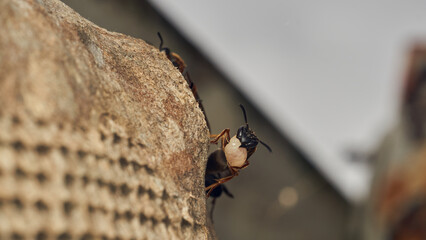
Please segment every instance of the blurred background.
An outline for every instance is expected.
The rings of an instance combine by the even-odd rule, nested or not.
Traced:
[[[196,85],[210,123],[212,133],[218,133],[225,128],[230,128],[232,136],[245,121],[237,104],[244,104],[250,125],[260,139],[274,149],[272,154],[261,146],[251,159],[251,165],[226,185],[236,198],[220,197],[213,216],[218,239],[380,239],[365,226],[373,219],[371,188],[377,180],[377,170],[386,168],[388,160],[382,153],[396,147],[382,142],[396,142],[390,133],[398,132],[403,102],[402,97],[410,50],[413,42],[426,36],[426,3],[421,1],[390,2],[382,0],[372,2],[310,1],[262,1],[217,1],[205,2],[186,0],[177,1],[165,0],[140,1],[134,0],[92,0],[80,1],[62,0],[84,17],[104,28],[142,39],[158,48],[160,42],[156,32],[161,32],[166,47],[179,54],[186,62],[191,79]],[[413,149],[409,148],[392,155],[402,158]]]

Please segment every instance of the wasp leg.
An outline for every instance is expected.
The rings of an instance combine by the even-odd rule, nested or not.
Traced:
[[[239,170],[246,168],[249,164],[249,162],[247,161],[240,167],[231,167],[228,162],[228,167],[230,171],[231,175],[228,176],[223,178],[217,179],[216,178],[216,183],[214,183],[204,189],[207,191],[208,189],[207,197],[209,197],[211,192],[217,187],[220,185],[225,183],[235,177],[239,175]],[[228,192],[225,186],[224,189],[223,189],[227,195],[233,198],[233,195]]]
[[[212,134],[211,133],[210,138],[214,139],[209,142],[211,143],[217,143],[218,141],[222,136],[227,135],[229,138],[229,134],[230,130],[229,128],[225,129],[220,133],[218,134]]]
[[[213,213],[215,208],[217,197],[214,197],[212,200],[211,204],[210,217],[212,223],[214,223],[213,217]],[[222,185],[223,190],[225,194],[231,198],[234,198],[233,194],[229,192],[229,191],[226,187],[225,185]]]
[[[215,188],[224,183],[230,180],[234,177],[238,175],[238,171],[234,171],[232,175],[222,178],[218,179],[216,179],[216,183],[214,183],[204,189],[207,191],[208,189],[207,197],[209,197],[211,193]]]
[[[227,186],[223,185],[223,190],[226,195],[231,198],[234,198],[233,194],[229,192],[229,190],[225,187]]]
[[[217,144],[220,138],[222,141],[222,146],[223,150],[225,147],[229,142],[230,138],[229,134],[230,130],[229,128],[225,129],[219,134],[215,135],[209,135],[211,136],[209,137],[214,139],[210,141],[210,143]]]
[[[205,188],[207,189],[204,190],[208,190],[207,195],[206,193],[206,198],[208,198],[213,190],[220,185],[219,183],[215,183],[211,185]]]
[[[213,198],[212,202],[211,211],[210,209],[210,214],[211,222],[214,223],[213,218],[213,214],[216,202],[216,199],[218,198]]]

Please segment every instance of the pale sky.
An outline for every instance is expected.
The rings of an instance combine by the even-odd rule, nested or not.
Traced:
[[[182,34],[196,45],[214,64],[220,68],[281,131],[292,139],[312,160],[314,165],[350,200],[357,201],[367,194],[371,173],[365,164],[348,161],[347,151],[353,149],[366,151],[374,147],[396,120],[401,80],[405,66],[405,57],[410,44],[416,40],[426,40],[426,1],[341,1],[337,0],[315,1],[256,1],[217,0],[213,1],[185,0],[150,0],[153,4],[173,22]]]

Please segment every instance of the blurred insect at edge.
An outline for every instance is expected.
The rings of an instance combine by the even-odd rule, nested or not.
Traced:
[[[220,148],[209,155],[206,171],[205,184],[206,188],[205,188],[207,197],[213,197],[210,217],[212,218],[213,211],[217,197],[221,196],[222,191],[230,197],[234,197],[223,184],[235,177],[238,176],[240,170],[246,168],[249,164],[248,158],[249,159],[257,149],[258,142],[266,147],[271,152],[272,152],[271,148],[257,137],[252,129],[249,128],[245,108],[240,103],[240,107],[244,116],[245,124],[240,127],[235,135],[231,139],[229,134],[230,130],[229,128],[225,129],[219,134],[210,136],[212,144],[217,144],[221,139],[221,148]]]
[[[173,52],[168,48],[163,46],[164,41],[160,33],[158,31],[157,34],[160,40],[159,50],[165,52],[166,56],[172,63],[181,73],[184,77],[188,84],[194,96],[194,97],[198,103],[200,108],[204,114],[206,123],[210,131],[210,126],[203,106],[201,102],[201,100],[198,94],[196,86],[192,81],[188,72],[187,67],[187,66],[183,60],[178,54]]]

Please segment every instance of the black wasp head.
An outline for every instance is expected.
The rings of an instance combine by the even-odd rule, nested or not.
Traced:
[[[240,147],[244,147],[248,150],[255,149],[259,142],[263,145],[271,152],[271,148],[266,144],[259,140],[255,134],[249,127],[247,120],[246,112],[243,106],[243,105],[240,104],[241,109],[242,109],[245,121],[245,125],[242,126],[238,129],[236,137],[241,143]]]
[[[248,126],[249,125],[243,125],[238,129],[236,137],[238,138],[241,143],[241,146],[239,147],[243,147],[248,149],[252,149],[256,147],[259,142],[259,140],[254,133]]]

